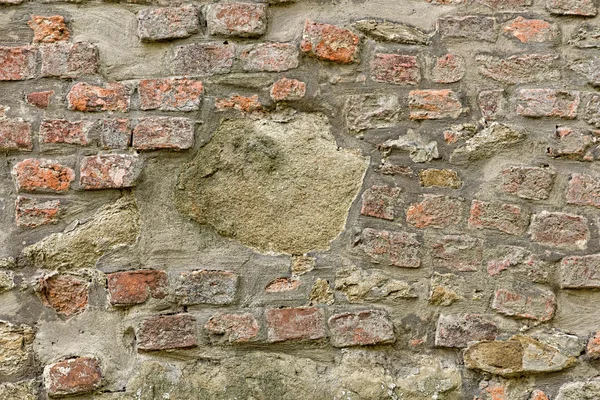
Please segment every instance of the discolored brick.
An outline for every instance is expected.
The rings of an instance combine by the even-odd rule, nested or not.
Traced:
[[[553,43],[557,41],[560,35],[559,30],[556,25],[544,20],[538,19],[527,19],[520,16],[515,19],[510,21],[503,27],[503,31],[508,35],[513,37],[524,43]]]
[[[50,98],[56,93],[52,90],[47,91],[34,92],[27,94],[26,99],[28,103],[35,106],[39,108],[47,108],[50,103]]]
[[[585,134],[578,129],[566,127],[557,126],[554,135],[550,140],[547,150],[547,155],[551,157],[558,158],[558,157],[579,160],[583,160],[589,147],[595,142],[594,138],[590,135]]]
[[[126,86],[120,83],[108,83],[103,87],[91,85],[83,82],[74,85],[67,94],[68,106],[70,110],[77,111],[95,112],[100,111],[129,111],[130,91]]]
[[[502,314],[519,318],[528,319],[544,322],[553,318],[556,307],[556,299],[554,294],[551,290],[534,287],[517,289],[508,288],[502,288],[495,291],[491,307],[496,311]]]
[[[297,68],[299,64],[299,51],[296,44],[292,43],[260,43],[248,47],[243,50],[239,57],[241,65],[243,70],[249,72],[281,72]]]
[[[130,120],[125,118],[117,118],[115,119],[106,119],[98,121],[100,134],[100,144],[102,148],[106,150],[111,149],[127,149],[131,144],[131,136],[132,134],[130,124]]]
[[[142,41],[157,41],[170,40],[188,37],[195,33],[199,32],[199,11],[195,5],[186,5],[179,7],[170,7],[141,10],[137,15],[138,21],[138,35]]]
[[[284,77],[279,80],[273,84],[270,90],[270,94],[271,98],[275,101],[293,101],[302,99],[306,93],[306,83],[295,79],[289,79]]]
[[[41,143],[68,144],[85,146],[89,143],[88,138],[88,134],[92,123],[85,121],[50,120],[42,120],[40,127],[39,135]]]
[[[586,347],[586,354],[592,359],[599,359],[600,357],[600,332],[595,332],[594,334],[589,340]]]
[[[452,83],[460,81],[466,73],[466,60],[462,56],[449,53],[437,58],[434,66],[431,72],[432,80],[437,83]]]
[[[16,164],[12,170],[12,174],[18,191],[35,192],[46,192],[61,193],[69,190],[71,183],[74,179],[75,175],[73,170],[54,161],[43,159],[26,159]]]
[[[167,78],[165,79],[157,79],[141,80],[138,85],[138,91],[140,98],[140,109],[145,110],[152,110],[156,109],[166,111],[190,111],[199,110],[204,90],[202,81],[180,78]]]
[[[196,320],[193,316],[186,314],[176,314],[174,315],[168,315],[152,316],[143,320],[137,332],[137,350],[148,351],[194,348],[198,345],[196,334]]]
[[[480,92],[477,99],[480,110],[483,118],[492,121],[504,117],[506,113],[507,103],[505,97],[505,93],[503,89],[495,89],[493,90],[485,90]]]
[[[600,129],[600,96],[596,95],[592,95],[587,103],[585,107],[583,118],[586,122]],[[600,37],[600,31],[599,34]]]
[[[329,318],[328,324],[331,334],[331,344],[335,347],[339,347],[362,346],[391,343],[395,342],[394,327],[388,316],[384,311],[376,310],[366,310],[364,311],[336,314]]]
[[[422,187],[444,187],[457,189],[461,187],[463,183],[459,177],[456,171],[447,169],[436,169],[432,168],[428,169],[420,170],[418,174],[420,183]]]
[[[554,171],[548,168],[528,167],[516,166],[504,169],[500,173],[502,180],[502,189],[503,191],[524,199],[539,200],[547,199],[551,192],[556,174]]]
[[[559,56],[555,54],[534,54],[517,55],[505,58],[489,55],[479,55],[475,58],[480,65],[479,73],[484,76],[505,84],[519,84],[539,82],[552,82],[561,78],[561,74],[558,62]],[[525,88],[521,93],[528,93]],[[538,89],[532,89],[533,92]]]
[[[97,47],[89,43],[78,43],[59,42],[52,44],[47,44],[40,46],[41,60],[41,73],[42,77],[75,78],[83,76],[96,74],[99,68],[99,56]]]
[[[200,75],[225,74],[230,72],[235,56],[235,48],[234,44],[211,43],[194,43],[176,47],[172,64],[174,74],[195,76]]]
[[[24,46],[20,47],[0,47],[0,81],[14,81],[31,79],[35,77],[36,62],[38,50],[36,48],[28,46]]]
[[[416,235],[411,233],[390,231],[379,231],[371,228],[367,228],[362,231],[360,248],[377,263],[381,263],[398,267],[411,268],[418,268],[421,264],[421,260],[419,254],[420,243],[416,240]]]
[[[477,271],[481,269],[483,256],[483,240],[463,235],[448,235],[441,238],[434,240],[430,243],[431,253],[433,264],[436,267],[458,271]]]
[[[207,27],[207,32],[211,35],[223,36],[256,37],[263,35],[266,31],[267,25],[267,18],[266,14],[267,6],[263,4],[228,2],[229,3],[212,4],[208,5],[205,11],[205,16]]]
[[[574,30],[573,35],[569,43],[573,45],[578,48],[600,48],[600,27],[597,25],[584,22],[577,26],[576,30]]]
[[[590,235],[587,218],[577,215],[558,212],[553,212],[544,211],[534,215],[531,222],[530,232],[532,241],[542,244],[542,245],[574,250],[581,249],[585,249]]]
[[[31,151],[33,148],[31,126],[31,124],[21,119],[11,119],[5,118],[0,120],[0,151]]]
[[[89,285],[87,281],[68,275],[53,275],[42,279],[39,282],[39,289],[42,302],[45,306],[53,308],[57,313],[69,317],[78,314],[84,311],[88,303],[88,289]]]
[[[409,118],[415,120],[444,119],[453,119],[457,118],[462,114],[463,110],[461,102],[457,94],[451,90],[445,89],[443,90],[414,90],[409,93],[409,108],[410,114]]]
[[[595,16],[597,13],[597,8],[595,4],[594,0],[546,0],[546,7],[550,13],[560,15],[590,16]]]
[[[220,98],[215,100],[215,106],[218,111],[223,111],[229,109],[234,109],[241,112],[246,113],[261,111],[263,108],[261,103],[258,98],[258,95],[254,95],[249,97],[237,95],[233,95],[229,98]]]
[[[51,43],[61,41],[65,41],[69,39],[70,33],[64,20],[64,17],[59,15],[49,16],[32,15],[31,20],[27,22],[29,26],[34,32],[33,43]]]
[[[27,197],[18,196],[16,202],[16,223],[18,227],[27,228],[33,228],[44,225],[57,223],[60,212],[60,200],[53,200],[43,201]]]
[[[513,235],[520,235],[524,234],[529,224],[529,213],[522,210],[520,206],[509,204],[498,204],[476,200],[473,199],[468,224],[470,228],[481,229],[492,229]]]
[[[593,254],[582,256],[570,256],[562,258],[560,265],[560,280],[559,278],[560,287],[564,289],[596,289],[600,288],[600,254]]]
[[[372,186],[363,193],[362,200],[361,214],[368,216],[390,220],[393,220],[395,216],[395,207],[399,197],[401,190],[400,188],[387,186]]]
[[[576,173],[571,175],[569,182],[566,198],[568,204],[583,205],[588,205],[600,208],[600,180],[593,176],[585,174],[580,174]]]
[[[526,6],[531,6],[534,0],[478,0],[476,1],[486,6],[496,10],[508,11],[519,10]]]
[[[174,289],[174,296],[178,303],[185,305],[206,304],[223,305],[232,304],[235,300],[239,279],[237,275],[231,272],[226,271],[204,270],[185,272],[181,273]]]
[[[194,141],[194,129],[191,120],[184,118],[154,117],[141,117],[133,131],[133,147],[138,150],[158,150],[162,149],[183,150],[193,147]]]
[[[292,276],[291,278],[286,277],[278,278],[270,282],[265,288],[265,293],[279,293],[283,292],[294,291],[298,289],[301,284],[300,280]]]
[[[360,132],[367,129],[388,128],[395,126],[400,119],[400,110],[399,97],[391,95],[365,94],[367,95],[352,95],[347,98],[344,109],[345,116],[348,129],[354,133]]]
[[[439,347],[465,348],[471,342],[475,342],[485,340],[495,340],[500,333],[499,329],[492,319],[484,315],[476,314],[465,314],[449,315],[441,314],[438,320],[435,335],[435,345]]]
[[[411,204],[406,213],[406,222],[419,228],[443,228],[460,224],[463,218],[463,205],[460,200],[440,195],[424,194],[422,202]]]
[[[205,325],[204,328],[208,333],[228,343],[244,343],[257,340],[260,327],[255,317],[249,313],[219,313],[212,316]]]
[[[30,367],[33,355],[33,344],[35,337],[35,333],[31,326],[25,325],[18,325],[0,320],[0,374],[5,377],[18,376],[24,373]]]
[[[437,19],[437,24],[438,30],[442,38],[460,38],[470,40],[478,40],[490,42],[495,42],[497,39],[497,32],[496,19],[492,17],[480,16],[451,16]]]
[[[421,80],[421,74],[419,65],[416,56],[392,54],[376,53],[370,65],[371,71],[371,79],[376,82],[390,83],[400,85],[417,85]]]
[[[125,306],[139,304],[143,303],[150,298],[163,299],[167,294],[168,279],[165,271],[141,269],[143,270],[125,271],[112,273],[107,275],[107,285],[110,304],[114,306]]]
[[[342,64],[348,64],[359,61],[359,54],[360,50],[359,45],[359,37],[350,31],[346,29],[333,25],[314,22],[307,19],[304,29],[300,48],[304,53],[322,60],[334,62]]]
[[[113,189],[133,187],[136,183],[142,168],[141,162],[136,154],[104,154],[100,155],[83,157],[81,161],[79,185],[84,189]]]
[[[271,343],[292,340],[297,341],[322,339],[327,336],[325,325],[325,318],[323,310],[315,307],[308,307],[304,308],[292,308],[268,309],[265,311],[268,333],[268,337],[267,341]]]
[[[57,396],[76,395],[89,393],[99,388],[102,384],[102,374],[99,362],[95,359],[90,357],[77,357],[58,362],[45,367],[44,372],[45,383],[48,394],[53,397]]]
[[[580,102],[580,97],[579,92],[550,89],[520,89],[517,94],[517,102],[516,111],[519,115],[529,117],[554,117],[568,119],[573,119],[577,117],[578,109]]]

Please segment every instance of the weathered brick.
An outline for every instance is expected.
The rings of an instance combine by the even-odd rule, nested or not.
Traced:
[[[595,177],[590,175],[574,173],[571,176],[569,183],[566,199],[568,204],[583,205],[588,205],[600,208],[600,180]]]
[[[270,94],[271,98],[275,101],[293,101],[302,99],[306,93],[306,83],[295,79],[289,79],[284,77],[279,80],[273,84],[270,90]]]
[[[560,266],[560,287],[564,289],[596,289],[600,288],[600,254],[591,254],[593,255],[579,256],[569,256],[562,259]]]
[[[498,10],[508,11],[521,10],[523,7],[532,5],[533,0],[477,0],[477,2],[494,9]]]
[[[54,200],[43,201],[31,198],[20,196],[18,196],[16,202],[16,223],[18,227],[29,228],[33,228],[44,225],[57,223],[60,212],[60,201]]]
[[[579,48],[600,48],[600,26],[593,24],[589,24],[583,21],[577,28],[573,33],[573,35],[569,43]]]
[[[125,118],[119,118],[115,119],[105,119],[99,121],[100,141],[101,148],[106,150],[111,149],[127,149],[131,143],[131,136],[132,134],[130,124],[130,120]]]
[[[441,314],[437,323],[435,339],[435,345],[439,347],[445,347],[466,348],[469,342],[475,342],[485,340],[495,340],[499,333],[499,329],[492,319],[484,315],[476,314],[469,314],[447,315]]]
[[[538,389],[534,389],[536,390],[533,390],[529,398],[529,400],[550,400],[550,399],[546,393]]]
[[[50,98],[56,93],[52,90],[47,91],[33,92],[26,95],[26,99],[28,103],[35,106],[39,108],[47,108],[50,103]]]
[[[586,348],[586,353],[590,359],[599,359],[600,357],[600,331],[593,334],[595,335],[591,337],[588,342]]]
[[[40,127],[39,134],[41,143],[70,144],[84,146],[88,144],[88,133],[92,124],[87,121],[48,120],[42,120]]]
[[[210,35],[248,37],[257,37],[262,35],[266,32],[267,26],[267,6],[263,4],[243,3],[238,3],[233,2],[229,3],[211,4],[206,7],[205,15],[207,27],[207,31]]]
[[[31,20],[27,22],[29,26],[34,32],[33,43],[51,43],[59,41],[64,41],[69,39],[70,33],[64,20],[64,17],[59,15],[49,16],[44,16],[32,15]]]
[[[460,81],[464,76],[466,72],[466,60],[461,56],[450,53],[437,58],[431,73],[432,80],[437,83],[452,83]]]
[[[596,95],[592,95],[589,100],[585,107],[583,118],[584,118],[586,122],[600,129],[600,96]]]
[[[31,363],[33,354],[33,350],[32,346],[35,336],[34,330],[29,325],[15,325],[8,322],[0,320],[0,374],[5,377],[15,376],[21,374],[27,370]]]
[[[58,193],[68,191],[74,179],[75,175],[73,170],[54,161],[43,159],[26,159],[16,164],[12,170],[12,174],[18,191],[37,192],[51,192]]]
[[[542,322],[549,321],[553,317],[556,306],[556,299],[554,293],[547,289],[538,288],[533,286],[518,289],[508,288],[502,288],[495,291],[491,307],[496,311],[504,315],[518,317],[516,318],[530,319]]]
[[[319,23],[307,20],[304,29],[300,48],[303,52],[322,60],[330,61],[343,64],[348,64],[359,61],[359,37],[347,29],[341,28],[334,25]]]
[[[404,44],[425,46],[430,44],[430,35],[410,25],[381,19],[368,18],[359,20],[353,23],[353,27],[369,36],[379,40]]]
[[[74,85],[67,94],[68,106],[70,110],[91,112],[102,111],[129,111],[130,91],[125,85],[115,82],[106,84],[105,88],[81,82]]]
[[[557,61],[560,57],[555,54],[527,54],[523,55],[511,56],[507,58],[502,58],[490,55],[479,55],[475,58],[480,65],[479,73],[494,80],[507,84],[520,84],[538,82],[550,82],[558,80],[562,77]]]
[[[561,157],[578,160],[584,159],[587,150],[595,141],[591,135],[584,134],[580,130],[567,127],[563,127],[557,126],[554,134],[549,143],[547,150],[547,155],[556,158]]]
[[[158,41],[169,40],[188,37],[195,33],[199,32],[199,12],[196,6],[192,5],[185,5],[180,7],[172,7],[158,8],[143,10],[138,13],[138,35],[142,41]]]
[[[500,173],[502,180],[502,189],[503,191],[524,199],[539,200],[547,199],[551,192],[556,174],[554,171],[548,168],[528,167],[514,166],[502,170]]]
[[[435,267],[448,269],[458,271],[477,271],[481,269],[483,256],[483,240],[477,238],[473,238],[465,235],[448,235],[434,241],[430,244],[432,260]]]
[[[481,229],[492,229],[513,235],[520,235],[524,234],[529,224],[529,213],[525,212],[519,206],[510,204],[498,204],[476,200],[473,199],[468,224],[470,228]]]
[[[285,277],[277,278],[269,283],[265,288],[265,293],[278,293],[298,290],[301,284],[300,280],[293,276],[291,277]]]
[[[230,98],[218,98],[215,102],[215,106],[218,111],[224,111],[228,109],[234,109],[240,111],[244,113],[248,113],[262,111],[263,108],[262,104],[259,100],[258,95],[254,95],[249,97],[241,96],[236,94],[231,96]]]
[[[595,4],[594,0],[547,0],[546,7],[550,13],[560,15],[592,16],[595,16],[597,13],[597,8]]]
[[[219,313],[212,316],[205,325],[204,328],[210,335],[217,337],[221,340],[230,343],[244,343],[257,340],[259,329],[259,324],[255,317],[249,313]]]
[[[378,310],[366,310],[364,311],[343,313],[334,315],[328,319],[328,324],[331,334],[331,344],[335,347],[343,347],[373,345],[380,344],[391,343],[395,342],[394,327],[388,316],[384,311]]]
[[[75,315],[84,311],[88,303],[88,289],[89,285],[87,281],[73,276],[60,274],[47,277],[40,279],[39,286],[39,291],[42,302],[45,306],[53,308],[59,314],[69,317]]]
[[[0,384],[0,398],[5,399],[31,400],[35,400],[39,399],[39,394],[37,381],[33,379],[31,380],[25,380],[17,382],[12,383],[8,382],[6,383]]]
[[[362,200],[361,214],[363,215],[390,220],[393,220],[395,216],[395,210],[401,190],[400,188],[388,186],[372,186],[363,193]]]
[[[107,285],[110,304],[114,306],[124,306],[145,303],[150,297],[158,299],[166,298],[168,282],[167,275],[164,271],[154,270],[135,270],[133,271],[127,271],[112,273],[107,275]]]
[[[136,154],[102,154],[104,155],[87,156],[82,158],[80,169],[80,186],[84,189],[107,189],[126,188],[135,186],[137,180],[141,171],[141,162]]]
[[[29,151],[33,149],[31,126],[31,124],[21,119],[8,119],[0,119],[0,151],[10,151],[14,150]]]
[[[206,270],[197,270],[199,271],[183,272],[181,273],[174,291],[174,295],[178,303],[185,305],[206,304],[223,305],[232,304],[235,300],[239,279],[237,275],[231,272],[226,271]]]
[[[460,200],[440,195],[424,194],[422,202],[411,204],[406,213],[406,222],[419,228],[444,228],[452,225],[456,225],[460,224],[463,218],[463,205]]]
[[[144,117],[139,119],[138,123],[133,130],[133,147],[139,150],[156,150],[163,149],[182,150],[191,148],[194,144],[194,128],[191,120],[184,118],[154,117]]]
[[[414,90],[409,93],[409,101],[410,119],[417,120],[440,119],[454,119],[459,117],[463,111],[461,102],[457,94],[451,90],[445,89],[443,90]]]
[[[314,340],[324,338],[327,336],[325,324],[325,318],[323,310],[315,307],[306,307],[304,308],[294,308],[266,309],[265,315],[268,331],[268,342],[272,343],[291,340]]]
[[[479,40],[493,42],[497,41],[497,32],[496,19],[492,17],[480,16],[452,16],[448,17],[440,18],[437,21],[438,30],[442,38],[458,38],[472,40]]]
[[[580,102],[580,96],[579,92],[550,89],[520,89],[518,93],[516,112],[520,115],[530,117],[555,117],[567,119],[573,119],[577,117],[577,113]]]
[[[370,65],[371,71],[371,79],[376,82],[391,83],[401,85],[417,85],[421,80],[421,74],[419,65],[416,56],[392,54],[376,53]]]
[[[550,246],[568,249],[585,249],[590,235],[587,218],[577,215],[558,212],[553,212],[544,211],[534,215],[532,219],[530,228],[531,240],[546,246]]]
[[[99,388],[102,384],[102,374],[99,362],[96,359],[88,357],[78,357],[69,359],[55,363],[45,367],[44,373],[45,383],[48,395],[53,396],[63,396],[89,393]]]
[[[478,96],[478,104],[482,115],[486,120],[490,120],[492,121],[504,117],[506,113],[507,102],[505,98],[505,93],[503,89],[495,89],[493,90],[485,90],[480,92]]]
[[[95,45],[88,43],[75,43],[59,42],[57,43],[44,45],[40,47],[42,61],[41,74],[44,77],[75,78],[82,76],[95,74],[98,70],[99,66],[99,59],[98,50]]]
[[[235,47],[233,44],[211,43],[195,43],[176,47],[173,62],[173,73],[179,75],[202,75],[225,74],[230,72],[235,56]]]
[[[434,271],[430,281],[428,302],[432,305],[439,306],[449,306],[455,302],[464,299],[467,291],[467,286],[465,278],[452,273],[442,274]]]
[[[243,50],[240,56],[240,63],[243,70],[250,72],[281,72],[297,68],[299,63],[299,51],[296,44],[292,43],[261,43],[250,46]]]
[[[374,262],[400,267],[411,268],[416,268],[420,267],[421,261],[419,254],[420,243],[416,239],[416,235],[411,233],[390,231],[379,231],[371,228],[367,228],[362,231],[360,248],[372,258]]]
[[[557,26],[547,21],[538,19],[526,19],[520,16],[515,19],[510,21],[503,27],[503,31],[508,35],[513,37],[524,43],[553,43],[557,41],[560,35],[560,32]]]
[[[201,102],[204,89],[201,81],[182,78],[167,78],[165,79],[157,79],[141,80],[138,85],[138,91],[140,98],[140,109],[145,110],[151,110],[156,109],[166,111],[192,111],[200,109]]]
[[[196,347],[198,343],[196,335],[196,320],[193,316],[186,314],[176,314],[174,315],[165,315],[149,317],[143,320],[137,332],[137,346],[138,350],[147,351],[151,351],[175,349],[182,349]]]
[[[461,179],[458,176],[457,172],[452,170],[446,169],[435,169],[431,168],[431,169],[420,170],[418,174],[420,183],[422,187],[444,187],[457,189],[461,187],[463,183]]]
[[[308,272],[312,271],[314,269],[316,262],[316,258],[304,255],[299,255],[297,256],[293,256],[291,262],[291,266],[290,266],[292,273],[297,276],[303,275]]]
[[[592,86],[596,87],[600,87],[600,60],[595,57],[584,57],[573,60],[568,62],[568,68],[573,71],[586,78],[588,83]]]
[[[367,94],[365,95],[352,95],[347,97],[344,110],[347,126],[351,132],[356,133],[368,129],[387,128],[395,126],[400,118],[400,106],[398,97],[394,95],[387,95]]]
[[[28,46],[23,46],[21,47],[0,47],[0,81],[10,81],[31,79],[35,77],[36,62],[38,49]]]

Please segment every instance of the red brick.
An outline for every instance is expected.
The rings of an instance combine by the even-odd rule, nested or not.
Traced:
[[[424,194],[422,202],[411,204],[407,211],[406,222],[419,228],[444,228],[453,225],[457,225],[461,223],[463,216],[462,208],[464,207],[460,200],[440,195]]]
[[[587,344],[586,351],[586,353],[590,359],[600,359],[600,332],[596,332],[593,337],[590,338]]]
[[[44,373],[48,395],[53,396],[62,396],[89,393],[99,388],[102,383],[102,375],[99,363],[96,359],[88,357],[80,357],[65,360],[45,367]]]
[[[203,92],[203,85],[201,81],[182,78],[168,78],[166,79],[159,79],[141,80],[138,85],[138,90],[140,98],[140,109],[145,110],[151,110],[156,109],[166,111],[192,111],[200,109]]]
[[[256,37],[263,35],[266,31],[267,25],[267,6],[263,4],[241,3],[223,3],[207,5],[206,14],[207,32],[211,35],[223,36]]]
[[[395,209],[401,190],[400,188],[387,186],[372,186],[363,193],[362,198],[361,214],[368,216],[390,220],[393,220],[395,216]]]
[[[203,328],[210,334],[218,337],[222,340],[228,343],[244,343],[256,340],[259,332],[259,325],[255,317],[249,313],[242,313],[238,314],[232,313],[218,313],[210,318]]]
[[[229,73],[233,64],[235,53],[235,47],[233,44],[211,43],[195,43],[176,47],[173,62],[173,73],[179,75],[203,75],[224,74]]]
[[[107,189],[126,188],[135,186],[137,180],[141,171],[141,162],[136,154],[105,154],[101,155],[83,157],[81,161],[79,185],[84,189]]]
[[[48,91],[34,92],[27,94],[26,99],[28,103],[35,106],[39,108],[47,108],[50,103],[50,98],[56,93],[52,90]]]
[[[458,38],[472,40],[479,40],[491,42],[495,42],[497,38],[496,18],[481,16],[451,16],[438,19],[437,24],[438,30],[442,38]]]
[[[164,271],[152,270],[136,270],[134,271],[127,271],[112,273],[107,275],[107,284],[110,304],[114,306],[122,306],[140,304],[148,300],[150,297],[160,299],[166,297],[168,282],[167,275]]]
[[[235,302],[239,278],[236,274],[228,271],[208,270],[196,270],[198,271],[183,272],[180,274],[179,279],[175,286],[174,292],[174,296],[179,304],[186,305],[206,304],[221,305],[231,304]]]
[[[268,342],[278,342],[292,340],[314,340],[323,338],[327,336],[325,325],[325,319],[323,310],[315,307],[307,307],[305,308],[296,308],[266,309],[265,314],[268,331]]]
[[[54,161],[42,159],[26,159],[16,164],[13,169],[12,174],[15,180],[18,191],[42,192],[51,192],[58,193],[68,191],[75,175],[73,170]]]
[[[33,228],[44,225],[57,223],[60,212],[60,201],[56,200],[42,201],[21,196],[18,196],[16,202],[16,223],[18,227],[27,228]]]
[[[514,37],[523,43],[551,43],[556,41],[559,37],[559,31],[557,27],[549,22],[538,19],[526,19],[520,16],[505,25],[502,30],[509,35]]]
[[[475,314],[445,315],[441,314],[437,323],[435,339],[435,346],[442,347],[465,348],[471,342],[486,340],[495,340],[500,331],[495,323],[490,318],[483,315]]]
[[[282,277],[283,278],[278,278],[270,282],[266,287],[264,292],[271,293],[277,293],[297,290],[302,282],[298,279],[293,277],[292,278]]]
[[[394,327],[388,316],[384,311],[376,310],[370,310],[366,311],[351,312],[333,315],[328,321],[329,328],[331,333],[331,344],[335,347],[340,347],[359,346],[392,343],[395,341]]]
[[[75,43],[59,42],[57,43],[44,45],[40,47],[42,62],[41,73],[43,77],[76,78],[81,76],[94,74],[98,71],[99,65],[99,59],[98,50],[95,45],[87,43]]]
[[[503,191],[524,199],[539,200],[547,199],[551,192],[556,174],[553,170],[547,168],[529,167],[514,166],[509,168],[503,169],[500,173],[502,180],[502,189]]]
[[[13,150],[30,151],[33,149],[31,126],[29,122],[24,121],[20,119],[0,119],[0,151],[9,151]]]
[[[523,8],[524,6],[528,6],[532,5],[533,0],[476,0],[480,3],[491,8],[496,9],[500,9],[504,11],[508,11],[519,10]]]
[[[580,174],[574,173],[571,176],[566,197],[568,204],[583,205],[588,205],[600,208],[600,180],[590,175]]]
[[[597,9],[594,0],[547,0],[546,6],[550,13],[560,15],[590,16],[595,16],[597,13]]]
[[[411,268],[416,268],[420,267],[421,261],[419,257],[419,252],[420,244],[416,239],[416,235],[411,233],[390,231],[379,231],[371,228],[367,228],[362,231],[361,240],[361,249],[372,258],[374,262],[400,267]]]
[[[186,314],[176,314],[174,315],[165,315],[148,317],[142,323],[137,333],[137,346],[138,350],[147,351],[151,351],[175,349],[182,349],[196,347],[198,343],[196,335],[196,320],[193,316]]]
[[[576,118],[580,100],[579,92],[550,89],[522,89],[518,91],[518,102],[516,110],[519,115],[530,117],[555,117],[567,119],[572,119]]]
[[[334,25],[319,23],[307,20],[304,28],[302,40],[300,48],[304,53],[322,60],[330,61],[343,64],[350,64],[359,60],[359,37],[347,29],[341,28]]]
[[[505,93],[503,89],[495,89],[493,90],[486,90],[479,93],[478,98],[478,104],[483,118],[493,121],[505,116],[507,102],[505,98]]]
[[[44,120],[41,122],[39,134],[41,143],[71,144],[84,146],[88,144],[88,134],[91,122],[85,121],[50,120]]]
[[[40,296],[44,305],[52,308],[58,313],[68,317],[75,315],[84,311],[88,303],[88,282],[84,280],[68,275],[54,275],[40,280]]]
[[[590,233],[587,219],[583,216],[557,212],[543,211],[533,216],[531,224],[531,240],[543,245],[568,249],[586,249]]]
[[[283,77],[272,85],[270,92],[271,98],[275,101],[293,101],[302,99],[306,93],[306,85],[304,82],[294,79],[290,79]]]
[[[246,113],[248,113],[262,110],[262,105],[258,99],[258,95],[254,95],[250,97],[248,97],[237,95],[233,95],[229,98],[220,98],[216,100],[215,105],[218,111],[223,111],[227,109],[234,109]]]
[[[409,93],[409,106],[410,114],[409,118],[415,120],[442,119],[454,119],[459,117],[463,111],[462,106],[457,94],[451,90],[446,89],[442,90],[414,90]]]
[[[0,81],[10,81],[31,79],[35,77],[37,53],[37,49],[29,46],[23,46],[21,47],[0,47]]]
[[[540,390],[536,389],[531,393],[529,400],[550,400],[550,399],[546,393]]]
[[[296,44],[292,43],[261,43],[247,47],[240,55],[240,62],[243,70],[250,72],[280,72],[290,70],[298,67],[299,61],[299,52]]]
[[[464,76],[466,72],[466,60],[461,56],[453,54],[447,54],[438,58],[431,72],[432,80],[437,83],[452,83],[460,81]]]
[[[548,156],[556,158],[561,157],[578,160],[584,159],[587,150],[595,141],[593,137],[583,133],[579,130],[568,127],[561,127],[557,126],[555,133],[549,143],[547,150]]]
[[[42,16],[32,15],[31,20],[27,22],[29,26],[34,32],[33,43],[51,43],[61,41],[69,40],[70,33],[64,20],[63,16],[56,15],[52,16]]]
[[[99,121],[100,138],[100,142],[102,149],[126,149],[130,146],[132,133],[129,119],[120,118],[116,119],[105,119]]]
[[[141,10],[138,14],[138,35],[142,41],[156,41],[169,40],[188,37],[195,33],[199,32],[199,12],[196,6],[192,5],[186,5],[179,7],[170,7]]]
[[[529,54],[512,56],[504,58],[485,54],[476,56],[476,60],[480,65],[478,72],[484,76],[505,84],[519,84],[539,82],[552,82],[561,78],[561,73],[558,62],[559,56],[555,54]]]
[[[69,92],[67,96],[69,110],[90,112],[103,111],[129,111],[130,95],[129,89],[122,84],[118,83],[108,83],[105,88],[81,82],[74,85]]]
[[[417,57],[408,55],[387,54],[377,53],[374,57],[370,64],[372,80],[378,82],[389,83],[401,85],[417,85],[421,80],[420,68],[417,61]]]
[[[477,200],[473,200],[468,224],[470,228],[481,229],[492,229],[513,235],[520,235],[524,234],[529,224],[529,214],[523,211],[519,206],[510,204],[496,204]]]
[[[158,150],[162,149],[181,150],[192,148],[194,144],[194,127],[191,120],[184,118],[154,117],[144,117],[139,119],[138,125],[133,129],[133,147],[139,150]]]
[[[458,271],[477,271],[481,269],[483,254],[483,240],[463,235],[448,235],[434,241],[430,244],[432,260],[435,267],[448,269]]]
[[[494,298],[491,307],[496,311],[504,315],[526,319],[530,319],[542,322],[549,321],[553,317],[556,306],[556,299],[554,293],[550,290],[533,287],[519,290],[509,289],[500,289],[495,291]]]
[[[579,256],[569,256],[562,259],[560,266],[560,287],[564,289],[600,289],[600,254],[591,254],[593,255]]]

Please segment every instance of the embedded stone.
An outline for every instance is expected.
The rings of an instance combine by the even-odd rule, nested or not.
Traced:
[[[152,110],[156,109],[166,111],[192,111],[199,110],[204,90],[202,81],[180,78],[167,78],[165,79],[153,79],[141,80],[138,85],[138,91],[140,98],[140,109],[145,110]]]
[[[441,347],[464,348],[468,346],[469,342],[475,342],[485,340],[495,340],[500,332],[495,322],[490,318],[484,315],[476,314],[441,314],[438,320],[435,335],[435,345]]]
[[[502,191],[512,194],[524,199],[537,200],[542,200],[548,198],[552,189],[556,172],[548,168],[528,167],[514,166],[502,170],[500,174],[502,181]]]
[[[231,313],[219,313],[212,316],[205,325],[204,329],[215,339],[229,343],[244,343],[256,340],[259,332],[259,325],[255,317],[249,313],[241,313],[237,314]]]
[[[382,271],[373,269],[365,270],[353,266],[351,267],[339,269],[336,273],[335,290],[342,292],[350,303],[380,302],[395,303],[407,299],[411,299],[418,298],[415,289],[410,284],[404,281],[394,279],[386,274]]]
[[[34,32],[33,43],[51,43],[59,41],[64,41],[69,39],[70,33],[65,23],[63,16],[57,15],[45,17],[45,16],[32,15],[28,24]]]
[[[403,44],[420,45],[425,46],[430,44],[430,39],[429,35],[414,27],[400,23],[391,21],[367,19],[357,21],[353,24],[354,28],[376,39]]]
[[[40,280],[39,284],[40,288],[40,296],[44,305],[52,308],[59,314],[70,317],[84,311],[88,303],[88,292],[89,282],[71,275],[53,275]]]
[[[547,82],[557,80],[561,78],[561,74],[558,65],[559,56],[554,54],[527,54],[525,55],[511,56],[507,58],[501,58],[489,55],[478,55],[476,59],[481,65],[479,69],[479,73],[494,80],[507,84],[520,84],[538,82]]]
[[[357,133],[367,129],[391,128],[396,125],[400,118],[400,105],[398,97],[393,95],[387,95],[367,94],[365,95],[352,95],[347,98],[344,110],[348,130],[353,133]]]
[[[365,253],[371,257],[374,262],[398,267],[409,268],[418,268],[421,264],[419,253],[420,244],[417,240],[415,234],[405,232],[387,231],[379,231],[371,228],[367,228],[362,231],[360,247]]]
[[[186,314],[177,314],[173,315],[168,315],[152,316],[143,320],[137,332],[137,346],[138,350],[147,351],[151,351],[181,349],[196,347],[198,343],[196,335],[196,320],[193,316]]]
[[[99,363],[96,359],[88,357],[78,357],[69,359],[47,366],[44,370],[45,383],[48,395],[52,397],[83,394],[92,392],[101,386],[102,382],[102,374]]]

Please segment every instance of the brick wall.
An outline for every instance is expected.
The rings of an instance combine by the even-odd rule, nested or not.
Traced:
[[[0,0],[0,400],[62,398],[111,400],[194,399],[318,399],[575,400],[600,398],[600,213],[600,93],[600,26],[597,0],[370,0],[118,1]]]

